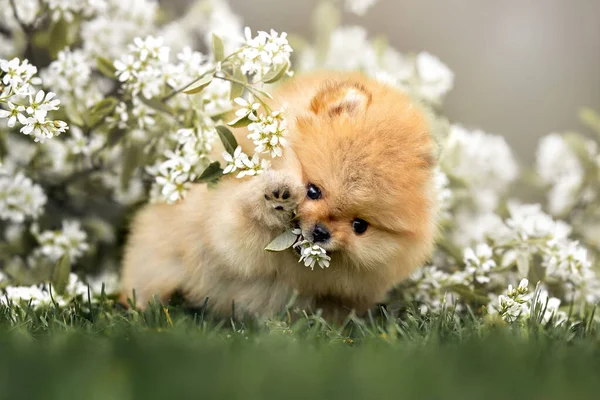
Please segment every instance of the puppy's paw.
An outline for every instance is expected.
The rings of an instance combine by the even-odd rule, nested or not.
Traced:
[[[263,196],[266,208],[266,212],[271,213],[276,219],[282,223],[289,223],[300,202],[304,196],[305,191],[303,185],[291,176],[279,171],[266,171],[264,177]]]

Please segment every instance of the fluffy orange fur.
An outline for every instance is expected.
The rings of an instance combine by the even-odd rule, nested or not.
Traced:
[[[195,184],[184,200],[174,205],[156,204],[146,206],[135,218],[125,252],[122,279],[123,301],[135,291],[138,306],[143,307],[154,295],[164,302],[174,290],[180,289],[192,303],[202,304],[207,296],[210,310],[224,316],[230,316],[233,301],[236,309],[260,316],[269,316],[282,311],[295,293],[297,307],[338,315],[353,310],[361,314],[385,299],[386,293],[426,261],[432,251],[436,229],[435,195],[433,189],[433,168],[437,151],[425,114],[404,93],[357,73],[319,72],[294,78],[276,88],[272,104],[274,108],[286,105],[289,134],[283,156],[273,162],[272,169],[259,176],[240,179],[227,175],[214,187]],[[331,233],[331,239],[322,245],[331,256],[330,268],[311,270],[298,262],[298,254],[292,249],[274,253],[263,250],[269,242],[288,227],[295,209],[304,235],[311,239],[314,226],[319,223]],[[309,182],[321,188],[322,198],[314,201],[305,195]],[[252,153],[253,147],[242,129],[235,134],[246,152]],[[370,223],[361,235],[353,231],[352,222],[357,217]],[[273,196],[276,191],[291,193],[289,198]]]

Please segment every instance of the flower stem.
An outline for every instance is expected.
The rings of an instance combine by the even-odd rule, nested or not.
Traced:
[[[272,111],[268,104],[263,100],[261,98],[262,93],[258,90],[244,82],[238,80],[234,78],[224,75],[215,75],[215,78],[223,80],[242,85],[243,86],[254,95],[259,102],[264,108],[267,113],[271,113]]]
[[[173,90],[173,91],[161,99],[162,102],[166,102],[178,94],[182,92],[187,88],[197,82],[204,77],[209,74],[214,74],[216,70],[212,69],[211,69],[197,78],[183,86],[178,89]]]

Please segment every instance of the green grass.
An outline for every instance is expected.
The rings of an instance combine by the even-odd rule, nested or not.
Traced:
[[[35,311],[25,308],[0,308],[0,398],[47,399],[192,399],[209,398],[243,399],[286,398],[311,399],[393,398],[412,399],[591,399],[600,396],[600,358],[598,329],[594,323],[584,323],[569,329],[546,327],[533,323],[521,328],[481,322],[479,318],[467,315],[459,318],[448,312],[434,318],[424,318],[407,311],[400,319],[382,315],[366,321],[352,320],[342,327],[330,327],[317,317],[302,318],[290,326],[284,319],[267,323],[216,321],[201,312],[189,312],[177,307],[162,308],[156,305],[143,313],[123,311],[106,303],[100,306],[77,304],[70,308]]]

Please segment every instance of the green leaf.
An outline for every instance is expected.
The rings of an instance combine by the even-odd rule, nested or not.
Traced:
[[[233,82],[231,83],[230,98],[232,100],[242,96],[245,88],[243,84]],[[247,78],[245,74],[243,74],[239,68],[235,68],[234,71],[233,77],[236,81],[247,82]]]
[[[211,83],[213,79],[213,75],[212,74],[208,74],[202,77],[194,83],[188,86],[183,92],[187,94],[195,94],[199,93]]]
[[[519,275],[519,276],[524,277],[528,277],[530,265],[530,261],[529,256],[526,252],[518,252],[516,258],[516,262]]]
[[[66,107],[68,108],[64,108],[64,110],[68,119],[70,123],[81,127],[85,125],[84,119],[74,107]]]
[[[272,95],[266,92],[255,87],[253,87],[253,91],[258,93],[267,98],[272,99],[273,99]]]
[[[6,142],[6,138],[4,134],[0,134],[0,161],[1,163],[4,159],[4,158],[8,153],[8,147]]]
[[[287,37],[289,45],[293,48],[295,54],[296,53],[300,53],[305,49],[310,46],[310,44],[303,36],[291,33],[289,33]]]
[[[589,145],[589,140],[580,134],[571,132],[568,132],[563,135],[564,140],[575,154],[588,174],[596,171],[597,167],[595,161],[591,155]]]
[[[227,125],[228,125],[235,128],[239,128],[248,126],[248,125],[253,122],[246,116],[244,116],[236,119],[227,123]]]
[[[7,263],[3,270],[4,273],[10,276],[11,280],[15,284],[24,286],[28,286],[40,283],[36,278],[32,272],[25,264],[22,259],[17,257],[13,259],[13,262]],[[51,265],[36,265],[36,269],[40,268],[42,269],[52,267]]]
[[[330,0],[323,0],[318,4],[313,16],[313,28],[315,32],[317,46],[316,50],[317,54],[317,60],[319,63],[324,60],[329,50],[329,45],[332,33],[338,26],[340,24],[341,18],[340,12],[337,6]]]
[[[489,302],[489,298],[483,293],[477,290],[473,290],[465,285],[458,284],[454,285],[451,285],[446,288],[462,297],[466,300],[470,302],[475,302],[483,304],[487,304]]]
[[[600,116],[597,112],[590,108],[584,108],[580,111],[579,116],[580,120],[587,126],[594,131],[600,136]]]
[[[54,267],[52,275],[52,283],[55,290],[57,294],[63,294],[67,286],[69,280],[69,276],[71,271],[71,264],[69,255],[67,253],[60,258]]]
[[[216,181],[222,177],[223,173],[223,169],[221,169],[219,161],[215,161],[210,164],[202,173],[197,179],[197,181],[202,182],[211,182]]]
[[[215,62],[219,62],[221,61],[225,58],[224,51],[224,46],[222,41],[221,38],[213,33],[212,36],[212,45],[214,60]]]
[[[114,126],[108,133],[107,138],[107,145],[108,147],[112,147],[118,143],[126,134],[127,133],[126,129],[119,128],[118,126]]]
[[[94,126],[103,119],[114,111],[119,102],[118,98],[112,97],[107,97],[100,101],[90,108],[88,112],[87,123],[90,126]]]
[[[291,247],[297,240],[298,236],[291,231],[293,230],[287,230],[281,234],[271,241],[265,248],[266,251],[277,252],[285,250]]]
[[[124,154],[122,156],[122,168],[120,180],[121,188],[124,191],[128,190],[131,179],[138,166],[142,164],[143,160],[143,149],[141,145],[137,145],[131,142],[124,150]]]
[[[69,24],[62,19],[53,24],[50,29],[49,35],[48,50],[52,59],[56,59],[58,52],[62,50],[70,44]]]
[[[146,105],[156,110],[164,113],[169,115],[173,115],[174,113],[163,101],[157,98],[147,99],[143,96],[139,96],[138,98]]]
[[[375,51],[377,59],[381,60],[385,53],[385,52],[389,46],[387,37],[383,35],[380,35],[376,37],[371,41],[372,47]]]
[[[289,62],[288,64],[287,62],[273,69],[266,74],[261,80],[265,83],[272,83],[278,81],[285,75],[288,70],[289,66]]]
[[[104,57],[97,57],[96,60],[96,64],[97,68],[101,73],[107,77],[115,79],[116,77],[116,69],[112,61]]]
[[[231,130],[224,126],[216,126],[217,131],[220,139],[223,144],[225,149],[229,154],[233,155],[236,148],[237,148],[238,144]]]

